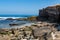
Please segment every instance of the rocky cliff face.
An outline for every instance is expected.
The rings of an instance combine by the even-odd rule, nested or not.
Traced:
[[[40,10],[39,9],[39,13],[38,20],[48,20],[52,22],[60,22],[59,19],[60,21],[60,5],[55,5],[57,6],[51,6],[44,8]]]

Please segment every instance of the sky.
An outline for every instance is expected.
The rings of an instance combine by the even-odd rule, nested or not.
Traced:
[[[60,4],[60,0],[0,0],[0,15],[38,15],[39,13],[39,9],[40,9],[50,6],[58,4]]]

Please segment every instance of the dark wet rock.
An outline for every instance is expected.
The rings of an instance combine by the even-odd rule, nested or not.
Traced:
[[[8,18],[5,20],[15,20],[12,18]]]
[[[18,24],[8,24],[11,26],[16,26],[20,24]]]

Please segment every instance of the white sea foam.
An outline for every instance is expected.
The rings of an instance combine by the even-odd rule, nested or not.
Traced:
[[[0,20],[4,20],[8,18],[14,18],[12,19],[21,18],[28,18],[26,17],[0,17]]]

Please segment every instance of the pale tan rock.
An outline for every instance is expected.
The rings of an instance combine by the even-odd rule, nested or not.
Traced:
[[[10,40],[10,37],[7,35],[2,35],[4,36],[0,36],[0,40]]]

